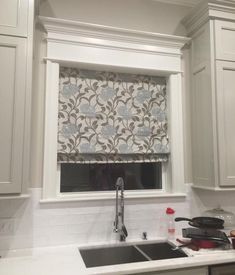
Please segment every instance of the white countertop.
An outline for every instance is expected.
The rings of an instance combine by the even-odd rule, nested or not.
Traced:
[[[189,256],[189,257],[166,260],[159,260],[125,264],[91,268],[86,268],[79,252],[78,245],[69,245],[67,246],[49,247],[19,250],[6,252],[2,251],[3,256],[0,260],[0,275],[49,275],[53,274],[60,275],[83,275],[94,274],[98,275],[125,274],[134,274],[146,272],[166,270],[181,268],[204,266],[224,263],[235,262],[235,250],[216,250],[202,249],[196,252],[188,249],[183,249]],[[156,241],[164,241],[160,239]]]

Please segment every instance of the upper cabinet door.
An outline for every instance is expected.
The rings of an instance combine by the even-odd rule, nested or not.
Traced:
[[[217,73],[216,77],[217,81],[217,113],[218,121],[217,119],[218,135],[219,163],[220,167],[220,186],[235,186],[235,121],[235,87],[234,83],[235,77],[235,63],[222,61],[217,61]]]
[[[216,20],[215,23],[215,35],[216,55],[216,59],[220,60],[235,61],[235,22],[221,21]]]
[[[27,42],[25,38],[12,37],[8,36],[0,36],[0,58],[2,66],[0,66],[0,100],[1,104],[0,113],[0,179],[0,193],[20,193],[21,191],[22,182],[24,139],[24,129],[25,125],[24,121],[25,105],[26,65],[26,56]]]
[[[27,36],[27,32],[28,10],[28,6],[29,0],[0,0],[0,34],[18,36],[26,37]]]

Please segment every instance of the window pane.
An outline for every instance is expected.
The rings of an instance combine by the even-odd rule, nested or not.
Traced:
[[[71,164],[69,163],[61,164],[61,192],[71,192],[94,191],[102,191],[115,190],[115,183],[118,177],[123,177],[125,184],[125,190],[152,189],[162,189],[162,173],[161,162],[158,163],[132,163],[110,164]]]

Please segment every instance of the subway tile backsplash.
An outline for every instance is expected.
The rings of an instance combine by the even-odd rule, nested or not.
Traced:
[[[41,188],[32,188],[30,199],[18,200],[0,200],[0,250],[16,249],[73,244],[82,245],[87,244],[113,242],[117,241],[117,236],[113,231],[113,224],[115,213],[115,200],[104,201],[72,202],[41,204],[39,201],[41,197]],[[223,207],[223,202],[227,203],[229,199],[228,195],[217,195],[216,201],[210,196],[210,192],[206,197],[205,192],[200,196],[196,193],[192,192],[190,186],[188,186],[188,193],[186,198],[168,198],[162,199],[155,198],[143,200],[131,199],[125,201],[125,223],[128,230],[128,236],[127,240],[140,240],[143,231],[147,232],[150,239],[161,237],[166,237],[165,209],[170,206],[176,210],[176,216],[192,217],[200,214],[204,209],[214,207],[218,200]],[[188,226],[187,222],[176,223],[176,234],[181,234],[181,229]],[[11,221],[14,226],[5,229],[1,222],[5,220]],[[235,210],[235,206],[233,200],[233,195],[231,195],[230,210]]]

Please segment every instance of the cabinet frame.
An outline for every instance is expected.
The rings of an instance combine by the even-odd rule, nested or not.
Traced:
[[[27,59],[26,61],[27,43],[24,38],[19,38],[7,36],[0,36],[0,47],[10,47],[15,49],[15,68],[14,68],[15,80],[13,91],[13,118],[9,127],[12,127],[11,132],[11,152],[9,152],[11,161],[10,167],[10,171],[9,180],[0,182],[0,193],[3,194],[16,193],[20,193],[22,189],[23,162],[24,144],[24,133],[25,125],[24,121],[25,115],[25,101],[26,85],[26,81]],[[2,129],[4,129],[4,125],[2,125]],[[3,94],[5,91],[2,91]]]
[[[234,78],[228,74],[223,76],[224,70],[227,69],[235,71],[235,16],[233,12],[235,7],[235,3],[231,1],[220,1],[219,6],[216,1],[209,0],[196,7],[185,18],[182,22],[185,26],[189,35],[192,37],[191,51],[191,77],[192,83],[191,90],[195,99],[195,93],[200,93],[203,98],[195,103],[192,99],[192,144],[193,152],[192,156],[193,166],[193,187],[196,188],[217,191],[228,191],[235,190],[235,167],[233,163],[235,159],[235,152],[233,148],[234,143],[233,140],[235,133],[232,128],[234,123],[235,112],[231,106],[231,99],[235,104],[235,98],[233,94],[235,90],[231,90],[230,86],[234,87],[232,80]],[[196,72],[201,72],[201,78],[197,78]],[[224,98],[225,87],[229,94]],[[226,143],[227,139],[231,145],[229,150]],[[200,129],[200,121],[202,121],[203,129]],[[197,140],[194,136],[195,134],[201,138]],[[223,77],[227,79],[225,83]],[[204,71],[200,71],[203,67]],[[229,83],[226,87],[226,83]]]

